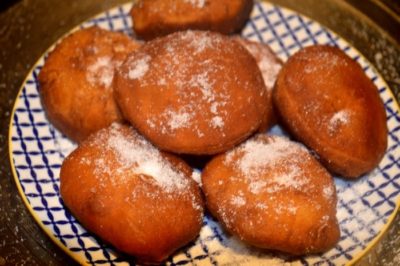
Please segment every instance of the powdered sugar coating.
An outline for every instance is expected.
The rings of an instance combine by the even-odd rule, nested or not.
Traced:
[[[321,194],[329,204],[334,202],[336,195],[332,180],[328,173],[321,167],[314,168],[313,173],[314,177],[308,176],[311,174],[308,168],[310,164],[318,164],[308,151],[303,145],[291,141],[285,137],[277,136],[264,136],[260,135],[247,141],[236,148],[230,151],[224,156],[223,165],[233,171],[228,183],[243,183],[245,193],[241,190],[234,193],[229,203],[237,207],[255,204],[255,209],[264,210],[271,208],[271,204],[275,206],[273,210],[277,213],[281,214],[286,213],[295,215],[298,208],[296,201],[287,201],[278,205],[277,202],[283,193],[294,192],[309,195],[309,202],[314,208],[319,210],[322,205],[312,197],[319,198]],[[227,210],[221,207],[219,213],[225,223],[230,224],[239,212],[235,208]],[[219,179],[217,184],[224,187],[231,185],[225,184],[224,179]],[[321,181],[316,182],[314,178],[321,178]]]
[[[246,48],[255,59],[261,72],[267,90],[271,91],[273,87],[279,72],[282,67],[282,63],[269,47],[265,44],[246,40],[240,37],[234,37],[238,42]]]
[[[87,61],[87,64],[85,68],[86,80],[93,86],[102,86],[109,89],[113,80],[115,70],[121,65],[127,54],[139,46],[138,42],[129,40],[128,37],[112,32],[108,32],[102,30],[95,32],[92,43],[82,48],[85,59],[82,61]],[[81,53],[82,51],[77,50],[76,53]]]
[[[149,126],[159,128],[162,133],[167,134],[172,134],[177,130],[184,128],[193,128],[193,133],[201,137],[204,133],[194,125],[198,122],[192,119],[200,106],[208,109],[214,115],[206,118],[213,129],[222,129],[227,115],[229,115],[225,112],[220,112],[218,107],[223,106],[230,100],[229,88],[227,85],[221,90],[215,88],[216,84],[216,74],[220,72],[220,67],[212,58],[202,61],[196,60],[196,55],[207,52],[211,49],[215,49],[221,46],[221,39],[204,33],[200,35],[196,32],[188,31],[181,34],[180,38],[171,41],[165,44],[163,48],[166,53],[164,62],[152,62],[154,68],[165,67],[166,71],[154,77],[142,79],[149,69],[149,63],[152,57],[148,54],[142,53],[133,60],[128,61],[129,67],[129,78],[141,80],[143,87],[154,82],[162,87],[171,86],[177,87],[178,91],[176,96],[181,98],[182,105],[178,109],[166,108],[164,112],[158,117],[150,117],[147,122]],[[186,53],[182,52],[181,47],[182,43],[191,49]],[[188,74],[196,64],[197,71],[192,75]]]
[[[131,67],[129,70],[128,75],[130,79],[138,79],[144,76],[147,72],[149,68],[149,66],[148,64],[150,60],[150,57],[145,55],[143,57],[129,62],[131,66]]]
[[[238,196],[233,196],[231,199],[231,203],[237,207],[239,207],[245,205],[246,203],[245,199],[241,196],[240,195]]]
[[[177,191],[182,191],[188,188],[190,184],[187,177],[170,164],[153,145],[138,134],[132,130],[130,135],[123,134],[121,130],[121,125],[113,123],[110,128],[100,131],[95,141],[90,145],[99,147],[105,154],[111,152],[117,163],[117,164],[100,156],[94,162],[95,167],[94,171],[100,180],[105,175],[111,176],[118,175],[117,183],[122,183],[127,182],[126,176],[138,176],[142,175],[150,177],[154,180],[155,184],[163,190],[168,192]],[[84,156],[81,160],[82,163],[88,163]],[[122,173],[131,173],[122,175]]]
[[[114,99],[112,85],[115,71],[122,63],[127,55],[139,47],[139,43],[122,33],[108,31],[95,26],[78,30],[65,37],[46,58],[46,62],[40,72],[38,78],[41,85],[41,95],[47,95],[42,97],[44,108],[51,122],[65,135],[73,140],[78,142],[100,129],[108,126],[113,122],[122,121],[122,117]]]
[[[350,123],[351,115],[350,111],[348,110],[343,109],[335,113],[329,120],[328,127],[329,133],[334,134],[340,126],[346,125]]]
[[[314,187],[307,178],[303,178],[305,173],[302,168],[297,165],[301,162],[296,158],[300,154],[308,153],[307,149],[301,145],[290,141],[284,137],[270,136],[268,142],[258,140],[257,138],[249,140],[227,154],[224,164],[228,166],[233,164],[242,176],[247,180],[249,191],[254,194],[266,192],[273,193],[288,189],[292,189],[304,191]],[[285,169],[283,172],[270,170],[276,167],[282,167],[282,164]],[[272,173],[268,179],[263,178],[267,170]],[[309,160],[306,158],[301,158],[301,160]]]
[[[107,88],[110,86],[114,75],[114,67],[110,57],[109,56],[105,56],[97,59],[97,61],[93,64],[92,64],[87,67],[86,78],[89,83],[95,86],[96,85],[101,85]]]
[[[327,199],[332,199],[334,196],[336,192],[335,191],[335,187],[332,185],[328,185],[323,188],[323,196]]]
[[[203,172],[203,187],[210,210],[232,234],[238,236],[244,241],[259,247],[281,250],[285,251],[286,239],[294,234],[299,234],[301,239],[314,239],[321,230],[333,230],[327,233],[334,238],[338,237],[338,229],[335,214],[336,195],[332,178],[328,173],[312,156],[305,147],[284,137],[278,136],[270,136],[259,134],[224,155],[219,156],[210,162]],[[304,253],[316,248],[307,243]],[[297,243],[301,246],[305,243],[301,240]]]
[[[204,8],[206,4],[206,0],[184,0],[184,2],[188,3],[197,8]]]
[[[192,179],[196,181],[200,187],[202,186],[201,179],[201,172],[196,169],[194,169],[192,173]]]
[[[122,111],[128,109],[129,114],[124,114],[138,130],[162,149],[176,152],[191,153],[191,150],[177,151],[172,145],[177,145],[175,140],[185,138],[187,143],[220,149],[227,142],[231,144],[249,134],[258,128],[269,109],[265,105],[267,95],[262,80],[262,76],[256,73],[257,66],[245,49],[227,37],[213,32],[189,31],[191,30],[172,34],[162,38],[155,39],[143,45],[141,49],[129,57],[118,74],[122,78],[117,78],[116,92]],[[241,127],[231,130],[237,123],[237,119],[242,119]],[[160,138],[168,139],[162,143],[156,142]],[[224,140],[225,136],[236,140]],[[136,82],[130,82],[133,77]]]
[[[227,154],[225,161],[226,165],[233,163],[236,165],[242,174],[254,176],[265,166],[270,165],[275,165],[283,160],[300,152],[307,152],[306,148],[300,144],[292,142],[287,138],[276,136],[270,136],[269,142],[261,141],[255,138],[249,140],[239,146],[238,148],[231,151]],[[239,160],[233,162],[233,156],[238,153],[242,155]]]

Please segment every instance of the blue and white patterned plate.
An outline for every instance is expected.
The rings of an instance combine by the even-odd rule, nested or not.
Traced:
[[[205,217],[204,224],[198,239],[179,251],[167,261],[168,265],[327,265],[340,265],[354,262],[362,256],[378,241],[393,219],[399,206],[400,180],[400,125],[399,106],[385,82],[363,57],[345,41],[335,34],[308,18],[286,9],[266,3],[256,3],[251,18],[242,33],[246,38],[267,43],[284,61],[302,47],[314,44],[328,44],[337,46],[358,61],[379,89],[380,95],[386,107],[387,121],[389,132],[387,153],[379,165],[374,171],[355,182],[348,182],[341,179],[335,179],[338,196],[337,217],[340,222],[341,238],[336,247],[319,256],[310,256],[294,259],[278,257],[270,253],[249,248],[224,233],[218,223],[210,217]],[[31,213],[42,228],[60,247],[82,264],[129,265],[134,264],[134,259],[120,254],[91,234],[86,231],[64,206],[59,194],[59,172],[62,161],[76,146],[72,143],[50,125],[44,113],[38,94],[38,82],[37,77],[44,62],[45,54],[36,64],[26,79],[16,100],[10,125],[9,150],[15,179],[21,195]],[[110,10],[84,23],[79,27],[88,27],[95,24],[103,28],[132,34],[131,23],[128,13],[130,8],[128,4]]]

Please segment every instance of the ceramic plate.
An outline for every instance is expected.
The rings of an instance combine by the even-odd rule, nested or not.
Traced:
[[[310,256],[293,259],[278,256],[250,248],[224,233],[218,223],[210,217],[205,217],[203,227],[197,240],[179,251],[165,263],[169,265],[280,265],[287,263],[294,265],[339,265],[354,262],[367,252],[381,236],[395,216],[399,203],[400,181],[400,141],[400,125],[399,108],[395,99],[385,82],[366,60],[344,40],[334,33],[308,18],[287,9],[265,3],[256,3],[250,19],[241,34],[249,39],[267,43],[283,61],[302,47],[315,44],[327,44],[336,46],[360,63],[367,75],[371,78],[378,88],[386,109],[389,132],[387,153],[377,168],[369,174],[354,182],[348,182],[335,177],[338,196],[337,217],[340,222],[341,236],[339,243],[331,250],[318,256]],[[91,234],[86,231],[64,206],[59,194],[59,171],[63,160],[76,146],[58,132],[46,119],[38,94],[38,75],[44,62],[45,54],[36,64],[26,79],[16,100],[11,122],[9,148],[15,180],[21,195],[35,219],[48,235],[69,254],[82,264],[123,265],[135,265],[134,259],[120,254]],[[110,30],[123,32],[132,35],[130,18],[128,13],[132,5],[128,4],[110,10],[84,23],[78,27],[84,28],[94,25]]]

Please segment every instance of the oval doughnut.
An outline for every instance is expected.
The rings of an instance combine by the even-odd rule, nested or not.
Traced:
[[[60,178],[60,193],[65,204],[78,220],[88,229],[119,250],[136,257],[140,262],[157,263],[164,260],[175,251],[195,238],[198,234],[202,226],[203,208],[203,201],[200,190],[197,184],[191,177],[192,169],[180,159],[174,156],[160,152],[146,140],[130,127],[114,123],[109,127],[96,132],[80,144],[78,148],[69,155],[62,164]]]
[[[254,58],[239,44],[231,39],[218,33],[195,31],[177,32],[148,42],[139,49],[130,55],[116,74],[115,83],[115,96],[125,118],[132,123],[136,129],[161,149],[177,153],[196,154],[213,154],[224,151],[239,143],[255,132],[270,114],[270,108],[267,104],[269,96],[264,86],[262,77]]]
[[[380,98],[378,90],[371,80],[366,76],[360,65],[353,60],[338,48],[327,46],[318,45],[305,48],[293,55],[283,67],[278,77],[273,95],[273,99],[284,123],[292,134],[299,140],[316,152],[325,166],[330,170],[335,173],[348,178],[355,178],[375,168],[381,160],[387,148],[387,129],[385,108]]]
[[[134,31],[138,37],[148,40],[175,32],[189,29],[198,30],[208,30],[228,34],[240,30],[248,19],[253,6],[253,0],[139,0],[134,3],[131,12]]]
[[[139,43],[121,33],[112,32],[95,27],[79,30],[64,38],[49,55],[42,69],[39,74],[40,92],[42,103],[48,118],[53,125],[68,137],[77,142],[82,141],[90,134],[117,121],[122,121],[122,117],[114,100],[112,84],[115,69],[122,63],[126,55],[139,47]]]
[[[205,168],[202,174],[202,188],[206,198],[206,204],[210,211],[230,233],[237,236],[243,241],[251,245],[261,248],[275,250],[295,255],[301,255],[322,252],[331,248],[338,242],[340,233],[336,215],[336,192],[332,177],[304,147],[283,137],[271,136],[260,134],[228,152],[215,157]]]

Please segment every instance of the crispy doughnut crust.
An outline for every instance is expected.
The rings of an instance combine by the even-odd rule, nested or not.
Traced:
[[[130,13],[133,21],[133,29],[138,37],[148,40],[175,32],[190,29],[215,31],[225,34],[233,33],[241,29],[249,17],[253,4],[253,0],[185,0],[139,0],[134,4]]]
[[[315,151],[319,156],[323,164],[331,171],[348,178],[355,178],[375,168],[381,160],[387,148],[387,129],[385,109],[376,87],[373,83],[365,74],[359,64],[354,61],[338,48],[327,46],[318,45],[305,48],[293,55],[284,66],[279,75],[273,95],[273,99],[284,123],[295,137]]]
[[[115,95],[124,117],[134,125],[138,131],[160,148],[167,151],[178,153],[202,155],[213,154],[227,150],[245,139],[258,129],[271,109],[266,105],[268,95],[264,86],[261,74],[253,57],[239,44],[231,39],[218,33],[195,31],[177,32],[148,42],[129,56],[116,75],[115,80]]]
[[[246,48],[255,59],[263,77],[264,83],[267,90],[268,96],[268,101],[266,104],[270,109],[270,111],[263,122],[260,127],[259,132],[264,132],[277,123],[277,119],[275,113],[272,101],[272,90],[275,84],[276,79],[281,68],[283,64],[282,60],[277,57],[270,47],[266,44],[245,39],[239,36],[234,36],[233,38]]]
[[[53,125],[68,137],[77,142],[81,141],[94,132],[109,125],[115,121],[122,121],[122,117],[113,97],[112,80],[115,68],[122,63],[128,53],[136,49],[140,45],[124,34],[107,31],[94,26],[90,28],[76,31],[62,40],[49,55],[42,69],[39,74],[40,92],[42,103],[48,118]]]
[[[206,198],[206,203],[209,210],[229,232],[235,235],[248,244],[261,248],[275,250],[294,255],[302,255],[323,252],[333,247],[339,239],[340,233],[336,215],[336,193],[332,177],[304,147],[285,138],[260,134],[237,147],[227,153],[216,156],[204,169],[202,175],[202,188]]]
[[[134,145],[151,145],[140,136],[130,127],[113,124],[109,128],[103,129],[92,135],[67,157],[62,164],[60,179],[61,183],[60,190],[62,198],[65,204],[78,220],[89,230],[118,249],[136,257],[140,262],[149,263],[157,263],[163,261],[176,250],[195,238],[198,234],[202,225],[203,201],[199,187],[191,177],[192,169],[180,159],[172,155],[162,153],[157,162],[164,165],[157,178],[133,169],[154,169],[154,158],[149,158],[146,152]],[[166,171],[165,165],[180,173],[171,186],[169,180],[162,176]],[[130,162],[136,156],[147,158],[139,163]]]

